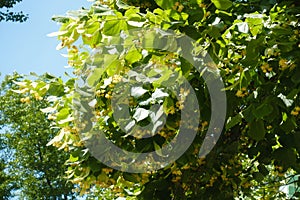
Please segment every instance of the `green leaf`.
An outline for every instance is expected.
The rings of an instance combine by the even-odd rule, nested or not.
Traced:
[[[264,176],[268,175],[269,173],[268,169],[262,164],[260,164],[259,166],[258,164],[258,169],[260,173]]]
[[[60,110],[57,115],[57,121],[59,121],[67,118],[69,114],[70,109],[68,108],[64,108]]]
[[[99,172],[101,169],[101,165],[100,164],[96,159],[92,158],[93,159],[89,159],[88,162],[90,169],[94,172]]]
[[[127,30],[127,24],[125,20],[123,19],[123,15],[121,13],[117,13],[117,16],[109,16],[107,17],[107,21],[105,21],[103,29],[103,34],[110,36],[115,36],[119,34],[121,30]]]
[[[216,26],[211,26],[207,29],[208,31],[208,33],[211,37],[216,38],[220,37],[221,36],[220,31]]]
[[[251,78],[250,71],[246,69],[241,73],[240,83],[240,87],[243,88],[243,87],[247,88],[250,83],[252,79]]]
[[[250,17],[245,20],[248,24],[250,28],[250,31],[253,36],[255,36],[261,32],[263,27],[263,21],[262,16],[260,17]]]
[[[299,84],[300,82],[300,77],[299,79],[300,75],[300,69],[298,66],[293,74],[292,78],[291,79],[295,84]]]
[[[132,87],[131,90],[131,96],[135,97],[136,98],[140,97],[141,96],[147,92],[149,90],[145,90],[143,87],[139,86],[140,87]]]
[[[169,96],[169,94],[164,92],[159,88],[156,88],[156,89],[152,95],[152,98],[155,99],[161,98]]]
[[[104,25],[103,32],[105,35],[112,36],[119,34],[121,30],[125,30],[123,29],[126,25],[126,23],[122,20],[114,19],[116,20],[106,22]]]
[[[124,128],[127,133],[134,127],[135,123],[135,121],[133,120],[129,122],[125,127],[126,128]]]
[[[68,23],[70,19],[70,18],[63,16],[54,16],[53,15],[52,20],[59,23]]]
[[[256,181],[261,182],[263,181],[264,177],[262,173],[258,172],[254,172],[253,175],[253,177]]]
[[[256,65],[258,60],[259,52],[260,52],[259,50],[264,43],[265,38],[264,37],[260,37],[247,43],[246,52],[247,52],[246,57],[243,61],[241,62],[247,66]]]
[[[125,10],[130,8],[132,7],[126,4],[122,1],[121,0],[117,0],[116,3],[117,7],[120,9],[125,9]]]
[[[273,108],[270,104],[264,103],[261,104],[261,105],[256,108],[253,112],[253,113],[255,117],[260,119],[272,113],[273,109]]]
[[[282,162],[282,164],[287,165],[292,165],[296,163],[297,159],[296,153],[293,149],[289,148],[279,147],[281,148],[276,149],[273,154],[273,157],[278,160]]]
[[[226,123],[226,128],[227,130],[233,127],[239,123],[240,121],[241,123],[242,118],[241,114],[237,114],[237,115],[231,118],[231,117],[229,118],[227,124]]]
[[[97,5],[93,5],[92,7],[94,11],[94,13],[99,13],[109,11],[111,10],[108,6],[99,4]]]
[[[78,161],[78,157],[73,157],[71,153],[69,160],[68,158],[69,163],[70,162],[74,162]]]
[[[98,176],[98,180],[102,182],[106,182],[109,178],[105,173],[105,172],[102,171],[100,175]]]
[[[70,115],[65,119],[61,120],[60,119],[57,123],[61,125],[69,122],[74,121],[74,117],[71,117]]]
[[[85,27],[85,31],[82,35],[82,39],[84,44],[90,45],[92,48],[96,46],[101,41],[101,37],[102,37],[100,33],[100,23],[96,21],[92,21]]]
[[[107,70],[107,74],[110,76],[112,76],[119,73],[119,72],[122,68],[122,66],[120,60],[117,60],[118,56],[116,55],[109,57],[112,59],[110,64],[108,65]]]
[[[138,122],[148,117],[149,115],[149,111],[143,108],[137,108],[133,116],[134,119]]]
[[[156,36],[155,32],[151,31],[147,31],[144,36],[143,41],[143,47],[148,48],[153,48],[156,38],[157,34]]]
[[[125,57],[125,60],[129,62],[130,64],[134,63],[138,61],[142,58],[142,54],[135,48],[131,48],[130,50]]]
[[[69,32],[65,30],[66,31],[61,31],[53,32],[46,35],[49,37],[55,37],[59,36],[64,35]]]
[[[242,23],[238,23],[236,24],[238,28],[238,31],[242,33],[248,33],[249,32],[249,28],[248,23],[244,22],[240,22]]]
[[[291,118],[287,118],[289,119],[285,121],[279,126],[287,133],[288,133],[292,131],[297,127],[297,122],[296,124],[295,119],[290,117]]]
[[[135,27],[143,27],[143,26],[146,22],[131,21],[130,21],[127,21],[128,25]]]
[[[123,172],[123,178],[127,181],[133,182],[136,183],[138,182],[138,180],[135,174],[132,174]]]
[[[163,108],[165,113],[168,113],[171,107],[174,107],[174,103],[171,97],[166,97],[164,100],[163,104]]]
[[[167,69],[162,72],[162,76],[157,80],[154,81],[153,84],[155,87],[159,87],[162,83],[163,82],[167,82],[164,84],[166,87],[167,83],[169,83],[173,84],[174,82],[171,81],[170,78],[171,75],[174,75],[172,70],[169,70]]]
[[[155,150],[155,151],[157,154],[158,155],[162,157],[167,157],[167,155],[163,155],[162,149],[161,148],[157,143],[153,141],[154,146]]]
[[[177,1],[178,0],[156,0],[154,1],[158,4],[157,5],[166,10],[169,9],[170,9],[174,6]]]
[[[40,109],[43,113],[48,113],[56,111],[56,108],[54,107],[46,107],[48,108]]]
[[[139,21],[143,18],[137,13],[139,13],[139,9],[135,8],[131,8],[131,9],[126,10],[124,17],[125,16],[129,19],[127,20]]]
[[[98,68],[94,69],[92,73],[88,76],[87,81],[87,82],[89,85],[90,86],[94,86],[98,81],[105,70],[104,68]]]
[[[92,7],[94,11],[94,14],[97,16],[105,16],[114,15],[114,11],[112,10],[108,7],[103,5],[93,5]]]
[[[50,82],[50,86],[48,90],[48,94],[55,96],[60,96],[64,94],[64,86],[62,84],[55,82],[51,83]]]
[[[216,7],[217,8],[221,10],[225,10],[229,9],[232,5],[232,1],[228,0],[212,0],[212,2]]]
[[[249,136],[253,139],[257,141],[263,140],[265,136],[266,132],[263,121],[261,120],[256,120],[258,121],[253,121],[253,122],[249,124]]]
[[[128,25],[135,27],[142,27],[146,22],[143,17],[143,20],[142,17],[138,14],[139,10],[137,8],[133,8],[128,10],[125,12],[125,17],[129,18],[128,19],[127,21]]]

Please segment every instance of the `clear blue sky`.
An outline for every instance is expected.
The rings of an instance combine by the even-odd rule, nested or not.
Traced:
[[[62,57],[61,54],[66,52],[66,50],[57,51],[55,48],[59,42],[56,38],[52,38],[45,36],[49,33],[57,31],[59,29],[59,25],[51,20],[52,15],[64,15],[69,10],[77,10],[82,7],[89,8],[92,3],[85,0],[48,0],[44,1],[30,0],[23,0],[14,7],[12,11],[22,11],[29,14],[29,18],[25,23],[0,22],[0,69],[1,75],[0,80],[2,80],[5,74],[10,74],[14,71],[24,74],[29,74],[29,72],[34,72],[38,74],[48,72],[61,77],[67,70],[63,67],[67,65],[67,58]]]

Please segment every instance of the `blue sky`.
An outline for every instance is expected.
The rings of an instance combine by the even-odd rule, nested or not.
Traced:
[[[52,15],[64,15],[69,10],[77,10],[82,7],[89,8],[92,3],[85,0],[51,0],[46,1],[28,0],[23,0],[22,2],[17,4],[13,9],[15,11],[22,11],[25,13],[29,14],[29,19],[23,23],[0,22],[0,63],[1,81],[5,75],[10,74],[14,71],[24,74],[29,74],[30,72],[34,72],[40,74],[48,72],[61,77],[67,69],[63,67],[67,65],[67,58],[62,57],[61,54],[66,52],[66,50],[62,50],[58,51],[55,49],[58,43],[57,38],[52,38],[45,36],[49,33],[57,31],[59,29],[59,25],[51,20]]]

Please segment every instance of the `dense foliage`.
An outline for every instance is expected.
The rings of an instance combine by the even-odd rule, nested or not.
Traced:
[[[120,1],[96,1],[92,8],[69,12],[67,16],[57,16],[53,19],[61,24],[60,30],[50,35],[57,36],[61,42],[57,49],[67,48],[69,63],[74,69],[75,78],[70,78],[66,83],[52,77],[44,77],[33,82],[25,82],[19,90],[46,98],[56,96],[52,106],[43,110],[59,129],[58,134],[48,144],[67,151],[70,155],[67,172],[69,180],[81,187],[81,194],[91,191],[101,199],[111,199],[115,196],[125,196],[129,199],[230,199],[238,198],[261,199],[281,199],[286,197],[279,187],[290,182],[293,177],[300,172],[299,153],[300,147],[299,142],[300,136],[299,121],[300,103],[299,99],[300,75],[299,56],[300,52],[299,15],[300,6],[298,2],[291,1],[253,0],[246,1],[214,0],[192,0],[188,1],[166,0],[157,0],[148,2],[127,1],[130,6]],[[201,119],[199,127],[187,127],[198,132],[193,143],[179,159],[162,169],[145,173],[128,173],[108,167],[93,157],[93,153],[85,145],[104,136],[118,146],[131,152],[147,152],[155,150],[159,156],[167,156],[158,150],[180,133],[181,113],[191,91],[179,88],[180,98],[173,95],[167,89],[180,84],[181,78],[185,78],[195,91],[199,104]],[[227,113],[225,127],[220,138],[212,151],[203,158],[198,156],[203,139],[211,122],[211,103],[208,85],[202,78],[219,72],[224,82],[227,99]],[[174,40],[163,43],[161,48],[151,49],[143,48],[129,38],[123,37],[135,28],[146,30],[150,28],[159,28],[164,36],[171,30],[178,35]],[[146,126],[153,121],[151,113],[157,114],[158,110],[150,110],[153,104],[159,104],[167,118],[166,125],[153,137],[147,139],[140,137],[149,132],[133,131],[135,135],[127,134],[131,131],[129,124],[136,123],[142,126]],[[120,86],[131,78],[140,84],[128,98],[118,99],[118,105],[126,104],[130,106],[131,120],[127,121],[118,110],[112,109],[115,92],[120,92]],[[213,60],[204,62],[200,72],[183,56],[193,53],[208,54]],[[93,111],[93,126],[90,130],[102,130],[101,135],[87,129],[91,123],[78,120],[78,109],[89,110],[91,106]],[[145,65],[146,79],[127,73]],[[93,96],[93,104],[78,106],[77,102],[84,103],[77,95]],[[195,41],[185,45],[186,51],[180,45],[182,33],[188,36]],[[157,39],[149,34],[140,41],[153,45]],[[75,81],[91,84],[94,88],[75,87]],[[182,53],[163,50],[164,45],[171,45]],[[110,159],[110,149],[102,149],[101,155]],[[120,41],[127,46],[113,48],[112,43]],[[129,128],[125,132],[121,120]],[[132,163],[134,167],[146,163]],[[299,197],[299,193],[295,191],[293,198]],[[116,120],[115,115],[122,116]]]
[[[3,173],[3,177],[0,176],[3,180],[3,186],[10,190],[10,197],[15,196],[22,199],[66,199],[73,196],[72,190],[74,185],[66,182],[68,181],[64,178],[66,168],[64,164],[67,155],[64,153],[58,153],[57,149],[53,147],[47,147],[46,144],[57,134],[57,130],[50,128],[50,121],[40,109],[48,106],[49,102],[44,99],[37,94],[33,97],[28,93],[19,94],[13,91],[20,89],[20,82],[26,78],[16,73],[11,76],[6,76],[1,86],[0,93],[0,126],[1,130],[0,139],[4,148],[5,148],[1,153],[6,165],[1,165],[0,169]]]
[[[18,3],[22,1],[23,0],[0,0],[0,9],[4,10],[5,9],[7,10],[4,12],[0,11],[0,22],[3,21],[21,22],[23,22],[27,20],[28,19],[28,15],[24,14],[21,10],[21,12],[14,12],[9,9],[11,9]]]
[[[13,188],[12,181],[12,176],[7,174],[5,171],[6,167],[6,163],[4,159],[1,159],[0,162],[0,200],[8,199],[11,195],[11,192],[14,187]]]

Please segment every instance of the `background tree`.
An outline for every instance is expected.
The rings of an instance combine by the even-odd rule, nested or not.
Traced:
[[[57,130],[50,128],[50,122],[40,109],[50,104],[37,94],[33,98],[27,93],[17,93],[12,90],[18,90],[24,78],[15,72],[12,76],[6,76],[1,85],[0,96],[0,115],[1,139],[5,143],[6,151],[11,155],[6,157],[7,168],[2,173],[13,176],[13,184],[17,186],[14,188],[24,199],[67,199],[73,197],[74,193],[72,191],[74,185],[69,183],[65,180],[65,176],[64,172],[66,168],[64,164],[67,154],[59,152],[54,148],[45,146],[49,141],[57,132]]]
[[[11,195],[12,190],[15,189],[13,183],[13,179],[11,175],[10,175],[4,170],[8,168],[6,166],[6,162],[5,160],[1,158],[0,161],[0,200],[4,200],[8,199]],[[2,149],[1,152],[2,153],[3,153]],[[2,144],[1,142],[0,144]]]
[[[168,116],[167,126],[152,139],[146,141],[138,137],[130,137],[123,132],[112,115],[116,112],[110,108],[113,89],[127,74],[128,70],[150,62],[159,70],[158,75],[151,71],[153,77],[158,77],[159,81],[146,83],[140,91],[143,95],[132,94],[130,101],[133,116],[142,108],[146,111],[150,106],[146,103],[153,101],[152,93],[165,84],[172,85],[174,81],[170,76],[170,71],[175,70],[188,80],[197,93],[201,115],[201,126],[197,127],[197,136],[190,148],[173,164],[155,172],[135,174],[122,172],[108,167],[96,160],[84,145],[88,137],[97,142],[97,135],[92,133],[86,137],[80,137],[80,126],[76,126],[76,112],[72,107],[78,98],[75,93],[73,78],[64,83],[60,80],[49,79],[46,90],[36,85],[45,84],[45,78],[23,84],[19,91],[29,89],[32,94],[43,96],[53,95],[57,97],[56,105],[47,109],[55,122],[54,126],[60,128],[58,135],[53,138],[49,144],[67,150],[71,156],[67,162],[69,179],[81,187],[81,194],[99,188],[96,194],[103,199],[109,199],[109,190],[115,196],[125,196],[129,199],[232,199],[236,198],[263,199],[283,199],[287,197],[279,188],[291,181],[300,171],[299,142],[300,132],[299,128],[300,96],[299,37],[299,3],[292,1],[267,1],[193,0],[187,1],[165,0],[155,0],[156,5],[149,10],[127,5],[119,1],[97,1],[89,10],[83,9],[73,12],[69,15],[56,17],[53,19],[61,24],[61,29],[54,34],[61,42],[57,48],[68,48],[69,65],[73,67],[75,75],[96,84],[94,92],[96,129],[104,131],[106,137],[122,148],[131,151],[144,152],[156,150],[177,134],[181,106],[179,100],[169,94],[163,100],[164,113]],[[207,62],[202,73],[197,72],[186,60],[178,55],[157,50],[140,49],[130,40],[120,35],[121,30],[125,32],[134,28],[153,28],[159,28],[164,31],[171,30],[187,35],[197,41],[189,46],[188,53],[194,52],[200,49],[192,49],[198,44],[211,56],[214,62]],[[198,152],[210,121],[210,108],[209,91],[201,75],[205,74],[210,75],[219,70],[224,82],[228,105],[227,110],[226,123],[221,136],[213,150],[204,158],[198,158]],[[107,38],[116,39],[111,36],[117,36],[117,41],[124,40],[125,44],[132,45],[131,51],[124,51],[121,47],[111,51],[111,45],[107,45]],[[91,49],[101,49],[101,57],[94,62],[105,67],[91,72],[86,66],[94,66],[89,57]],[[174,49],[180,42],[180,38],[175,41],[166,41],[167,44],[174,44]],[[153,38],[149,35],[147,42],[154,42],[159,38]],[[82,46],[76,46],[78,38],[82,38]],[[291,198],[298,198],[299,194],[296,189]],[[132,5],[141,5],[136,1],[126,1]],[[140,123],[149,123],[149,118],[144,118]],[[121,51],[120,55],[114,55],[115,51]],[[108,155],[107,150],[103,150],[103,154]]]
[[[14,12],[9,9],[11,9],[13,8],[15,4],[20,2],[23,0],[0,0],[0,9],[3,10],[7,9],[4,12],[0,11],[0,22],[3,21],[21,22],[23,22],[27,20],[29,15],[23,14],[22,10],[21,12]]]

